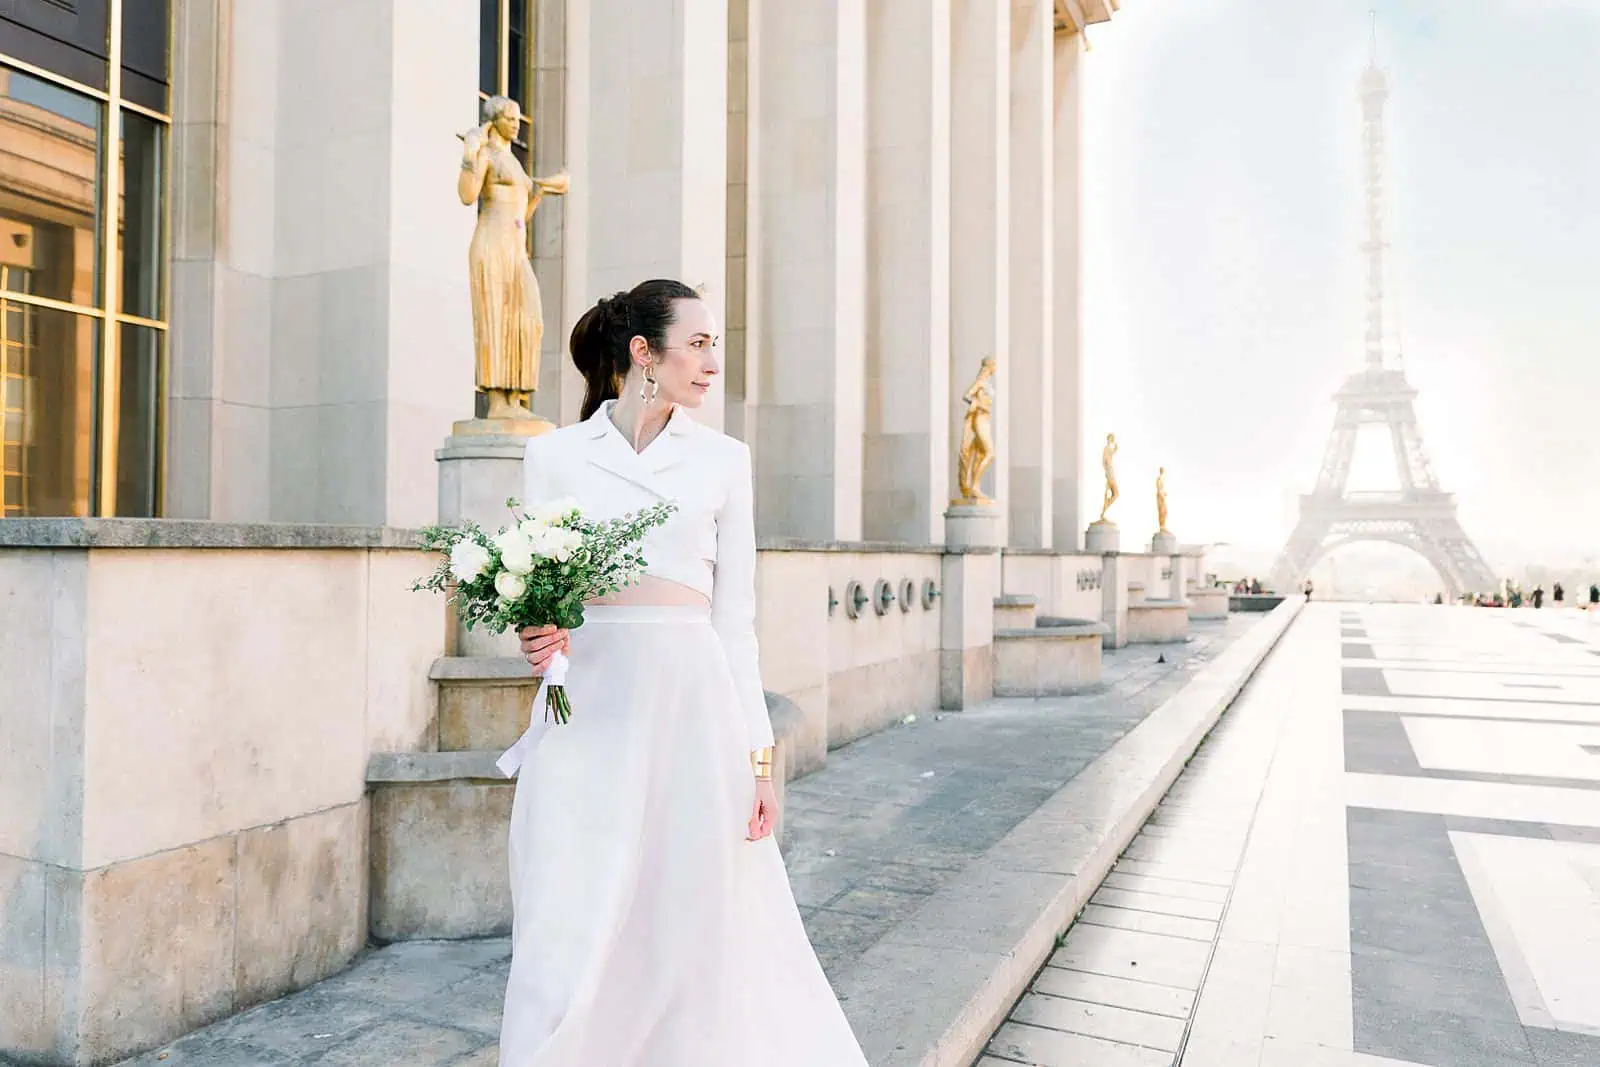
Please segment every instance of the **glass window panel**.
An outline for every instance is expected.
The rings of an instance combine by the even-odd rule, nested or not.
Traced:
[[[79,0],[48,2],[37,0],[0,0],[0,52],[100,90],[107,89],[108,61],[108,0]]]
[[[0,0],[0,19],[101,58],[108,57],[109,4],[108,0],[10,0]]]
[[[508,7],[509,14],[508,53],[505,59],[508,78],[508,96],[519,104],[527,114],[530,110],[527,73],[528,61],[527,6],[523,0],[510,0]]]
[[[499,48],[498,25],[499,0],[480,0],[480,31],[479,50],[480,72],[480,91],[486,95],[491,96],[498,94],[497,52]]]
[[[122,65],[156,83],[165,83],[168,79],[168,0],[123,0],[122,21]]]
[[[163,253],[164,159],[165,125],[134,112],[122,112],[122,132],[120,246],[120,306],[123,313],[154,319],[162,319],[161,301]]]
[[[0,187],[0,273],[16,267],[29,277],[27,290],[8,280],[1,287],[82,305],[94,305],[97,300],[97,257],[98,179],[104,107],[94,99],[0,65]]]
[[[130,102],[164,114],[169,110],[167,87],[165,83],[146,77],[125,67],[121,83],[121,94],[123,99]]]
[[[22,306],[23,330],[19,337],[7,331],[4,340],[9,354],[4,371],[8,381],[20,380],[21,406],[11,408],[12,390],[7,388],[5,417],[0,427],[7,470],[15,481],[7,483],[0,509],[6,515],[41,516],[84,516],[90,514],[94,412],[100,323],[93,317],[59,310]],[[0,299],[8,324],[19,305]]]
[[[159,458],[159,368],[164,332],[143,326],[120,324],[119,372],[116,395],[118,409],[116,453],[117,459],[116,515],[126,517],[153,517],[157,512],[156,498]]]

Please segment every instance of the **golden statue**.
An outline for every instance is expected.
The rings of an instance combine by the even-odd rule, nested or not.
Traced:
[[[995,370],[994,358],[988,356],[982,360],[978,374],[962,398],[967,406],[963,423],[958,462],[958,485],[960,496],[956,503],[967,504],[993,502],[982,492],[981,483],[983,476],[995,458],[992,427],[994,396],[991,383]]]
[[[497,95],[484,104],[484,123],[461,136],[464,146],[457,191],[463,205],[477,204],[478,216],[468,253],[471,301],[476,357],[476,386],[487,394],[489,419],[531,419],[530,399],[538,386],[543,320],[540,291],[528,253],[527,226],[544,195],[563,195],[569,188],[565,173],[542,180],[526,173],[510,149],[524,120],[517,102]]]
[[[1168,515],[1168,509],[1167,498],[1164,481],[1164,467],[1158,469],[1158,476],[1156,482],[1156,502],[1158,517],[1158,529],[1160,533],[1168,534],[1171,532],[1167,529]]]
[[[1120,495],[1113,464],[1114,457],[1118,449],[1114,433],[1108,433],[1105,446],[1102,452],[1102,465],[1106,484],[1102,510],[1098,522],[1108,522],[1107,513]]]

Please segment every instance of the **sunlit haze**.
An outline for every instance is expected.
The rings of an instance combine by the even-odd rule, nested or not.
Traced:
[[[1138,536],[1153,528],[1156,466],[1166,465],[1173,529],[1183,540],[1277,549],[1295,522],[1297,495],[1314,484],[1335,409],[1330,394],[1362,363],[1363,215],[1358,78],[1368,59],[1370,3],[1326,0],[1192,0],[1186,3],[1128,3],[1113,24],[1090,32],[1087,159],[1086,496],[1098,499],[1098,444],[1109,429],[1118,433],[1123,527]],[[1550,0],[1385,0],[1377,9],[1378,61],[1389,77],[1388,345],[1403,352],[1424,438],[1444,488],[1456,494],[1465,528],[1497,569],[1543,554],[1582,560],[1600,523],[1600,195],[1600,62],[1600,3]],[[1389,488],[1395,482],[1388,444],[1362,440],[1350,488]]]

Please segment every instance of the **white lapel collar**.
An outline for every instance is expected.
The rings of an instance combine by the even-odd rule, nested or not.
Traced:
[[[692,420],[680,411],[674,410],[667,425],[642,453],[637,452],[610,419],[610,402],[606,402],[585,423],[590,445],[586,452],[590,462],[606,471],[631,482],[665,500],[672,497],[655,477],[683,458],[685,440],[693,428]]]
[[[667,424],[658,436],[638,457],[652,474],[659,474],[674,466],[685,457],[690,436],[696,425],[691,417],[676,407],[671,414]]]

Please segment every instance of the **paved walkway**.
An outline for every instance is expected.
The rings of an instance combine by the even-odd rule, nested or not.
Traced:
[[[1172,1067],[1595,1067],[1600,1064],[1600,627],[1578,612],[1320,604],[1303,615],[1143,829],[991,1043],[982,1067],[1017,1064]]]
[[[1102,690],[1063,700],[1001,700],[962,713],[928,714],[834,752],[825,768],[789,787],[785,852],[796,896],[825,969],[836,983],[873,944],[1187,683],[1193,674],[1266,616],[1236,616],[1224,622],[1196,624],[1187,645],[1133,647],[1106,654]],[[315,1064],[355,1067],[493,1067],[509,948],[504,938],[479,942],[396,945],[370,954],[345,973],[295,995],[247,1011],[154,1052],[126,1061],[125,1067],[278,1067]]]

